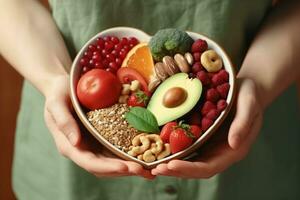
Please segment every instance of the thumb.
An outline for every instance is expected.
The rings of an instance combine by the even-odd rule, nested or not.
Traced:
[[[55,99],[57,100],[52,100],[49,102],[47,102],[47,104],[46,108],[52,117],[57,127],[66,137],[73,146],[75,146],[79,144],[81,137],[80,131],[76,121],[73,117],[71,113],[69,105],[67,101],[62,99]]]
[[[250,130],[254,121],[254,120],[258,114],[258,104],[259,106],[257,99],[255,83],[252,80],[248,79],[244,79],[240,81],[240,86],[237,99],[236,112],[235,117],[230,127],[228,137],[228,142],[231,148],[236,149],[240,147],[240,146],[247,137],[250,132]]]

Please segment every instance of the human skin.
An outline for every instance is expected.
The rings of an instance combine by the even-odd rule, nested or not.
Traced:
[[[224,127],[228,132],[215,137],[201,151],[201,157],[193,161],[173,160],[168,163],[159,165],[151,171],[153,175],[173,176],[185,178],[209,178],[225,170],[233,164],[245,158],[256,138],[259,133],[262,123],[263,115],[265,108],[269,106],[275,98],[281,94],[287,87],[299,80],[300,74],[300,60],[296,57],[300,55],[300,39],[299,35],[300,29],[299,23],[300,19],[300,3],[296,1],[282,1],[273,10],[270,14],[252,43],[247,53],[237,77],[238,78],[239,86],[235,113],[232,122],[228,128]]]

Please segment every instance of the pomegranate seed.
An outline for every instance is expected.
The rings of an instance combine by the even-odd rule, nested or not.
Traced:
[[[139,43],[140,42],[136,39],[138,38],[133,37],[130,37],[129,40],[129,44],[135,45]]]
[[[109,55],[109,51],[105,49],[104,48],[101,52],[102,56],[105,57],[108,53]]]
[[[120,58],[116,58],[115,61],[115,63],[119,66],[123,65],[122,64],[122,60]]]
[[[105,59],[102,61],[102,63],[104,67],[104,68],[108,68],[109,66],[109,61]]]
[[[114,44],[112,42],[108,41],[106,42],[105,43],[105,49],[108,51],[112,50],[114,48]]]
[[[115,56],[112,54],[107,54],[106,57],[107,60],[111,62],[113,62],[115,60]]]
[[[129,45],[125,45],[125,47],[124,45],[122,50],[127,51],[127,53],[130,49]]]
[[[89,65],[90,67],[94,67],[95,66],[95,62],[92,58],[90,61],[89,59]]]
[[[106,42],[111,40],[111,36],[107,36],[103,37],[103,40]]]
[[[84,56],[87,58],[91,58],[93,56],[93,52],[87,51],[84,53]]]
[[[119,51],[118,51],[114,49],[114,50],[110,53],[116,57],[120,56],[119,55]]]
[[[112,68],[118,70],[118,68],[119,68],[115,62],[110,62],[109,64],[109,68]]]
[[[105,41],[101,38],[97,38],[96,43],[97,43],[97,47],[100,46],[98,47],[104,48],[104,45]]]
[[[124,50],[120,51],[119,56],[122,60],[125,59],[126,56],[128,52],[126,51],[122,51]]]
[[[113,68],[108,68],[105,70],[114,74],[116,74],[116,70]]]
[[[123,46],[120,42],[118,45],[117,43],[114,47],[115,50],[117,51],[121,51],[123,47]]]
[[[80,61],[80,65],[83,66],[87,65],[88,63],[88,59],[86,58],[81,58]]]
[[[128,39],[124,37],[120,40],[122,41],[120,42],[123,46],[128,44]]]
[[[100,54],[96,54],[91,58],[96,62],[100,62],[102,59]]]
[[[89,51],[93,52],[97,49],[95,45],[89,45],[88,47],[88,51]]]
[[[85,73],[91,69],[87,66],[84,66],[82,69],[82,73]]]
[[[115,43],[113,44],[118,44],[120,42],[118,38],[114,36],[111,37],[111,42]]]
[[[95,64],[95,68],[103,69],[104,67],[102,63],[100,62],[96,62]]]

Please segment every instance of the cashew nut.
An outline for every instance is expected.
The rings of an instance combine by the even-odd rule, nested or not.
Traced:
[[[140,82],[136,80],[134,80],[131,82],[130,89],[130,90],[134,92],[138,90],[139,88],[140,90]]]
[[[121,94],[124,95],[129,95],[130,93],[130,84],[123,84],[122,86],[122,90]]]
[[[143,160],[146,162],[152,162],[156,160],[155,154],[154,156],[151,151],[152,150],[148,150],[144,152],[146,153],[143,154]]]
[[[162,152],[157,155],[157,160],[158,160],[162,159],[171,154],[171,152],[170,145],[167,143],[165,143],[164,146],[164,150]]]
[[[134,145],[132,149],[129,152],[128,150],[128,154],[135,157],[136,156],[143,153],[147,150],[149,149],[150,145],[150,141],[146,136],[139,134],[141,135],[136,136],[133,140],[132,144]]]
[[[154,144],[153,142],[150,149],[152,153],[156,155],[160,153],[162,151],[163,147],[163,143],[159,135],[155,134],[150,134],[152,135],[147,135],[147,136],[150,140],[151,141],[155,142]]]
[[[137,160],[138,159],[142,161],[143,161],[143,154],[141,154],[137,156]]]

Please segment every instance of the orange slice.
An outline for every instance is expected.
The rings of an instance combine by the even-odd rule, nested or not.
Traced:
[[[154,64],[151,53],[150,48],[149,48],[147,43],[140,43],[131,49],[128,53],[123,62],[121,67],[126,67],[133,68],[139,72],[145,79],[148,83],[150,82],[151,78],[155,75]]]

